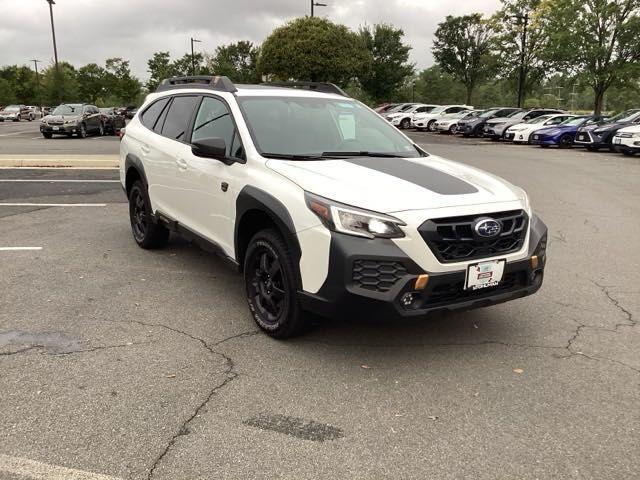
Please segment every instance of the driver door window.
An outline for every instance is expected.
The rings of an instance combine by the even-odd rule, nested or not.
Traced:
[[[207,138],[221,138],[225,141],[226,149],[226,156],[242,158],[244,156],[241,142],[233,121],[232,115],[224,102],[215,98],[209,97],[204,97],[199,108],[193,128],[192,143],[199,140]]]

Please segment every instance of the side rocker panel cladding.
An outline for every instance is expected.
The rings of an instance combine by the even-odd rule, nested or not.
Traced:
[[[301,251],[294,224],[290,214],[286,208],[278,199],[266,192],[255,187],[247,185],[240,192],[236,200],[236,216],[234,234],[234,248],[236,260],[242,268],[242,254],[239,242],[239,227],[245,213],[252,210],[257,210],[266,213],[282,233],[291,253],[292,253],[298,279],[298,284],[301,285],[299,266]]]

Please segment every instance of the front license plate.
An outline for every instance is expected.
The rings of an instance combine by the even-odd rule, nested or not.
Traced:
[[[465,289],[471,290],[475,290],[497,286],[502,279],[506,262],[506,260],[495,260],[493,261],[483,262],[469,265],[466,278]]]
[[[621,144],[621,138],[617,137],[614,137],[613,142],[615,144]]]
[[[55,126],[51,128],[53,129],[51,130],[58,131],[59,129],[59,127]]]

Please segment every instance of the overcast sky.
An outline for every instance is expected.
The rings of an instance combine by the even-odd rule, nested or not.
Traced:
[[[248,40],[259,43],[276,27],[296,17],[308,14],[311,0],[55,0],[54,12],[59,58],[78,66],[93,62],[103,64],[105,59],[118,56],[130,60],[133,73],[145,81],[148,77],[146,61],[155,51],[169,51],[173,57],[180,57],[190,49],[189,40],[192,36],[204,42],[196,45],[198,50],[213,52],[218,45],[240,40]],[[420,69],[431,65],[433,60],[430,52],[432,35],[438,25],[446,16],[475,12],[491,13],[499,7],[499,0],[321,0],[329,7],[317,7],[317,14],[355,29],[363,24],[390,23],[405,30],[405,41],[413,47],[411,58]],[[48,5],[45,0],[0,0],[0,65],[23,64],[34,58],[50,64],[53,57]]]

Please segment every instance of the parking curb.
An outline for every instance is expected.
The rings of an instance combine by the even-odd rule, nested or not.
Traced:
[[[8,168],[40,167],[59,168],[71,167],[102,168],[117,168],[119,164],[119,155],[0,155],[0,167]]]

